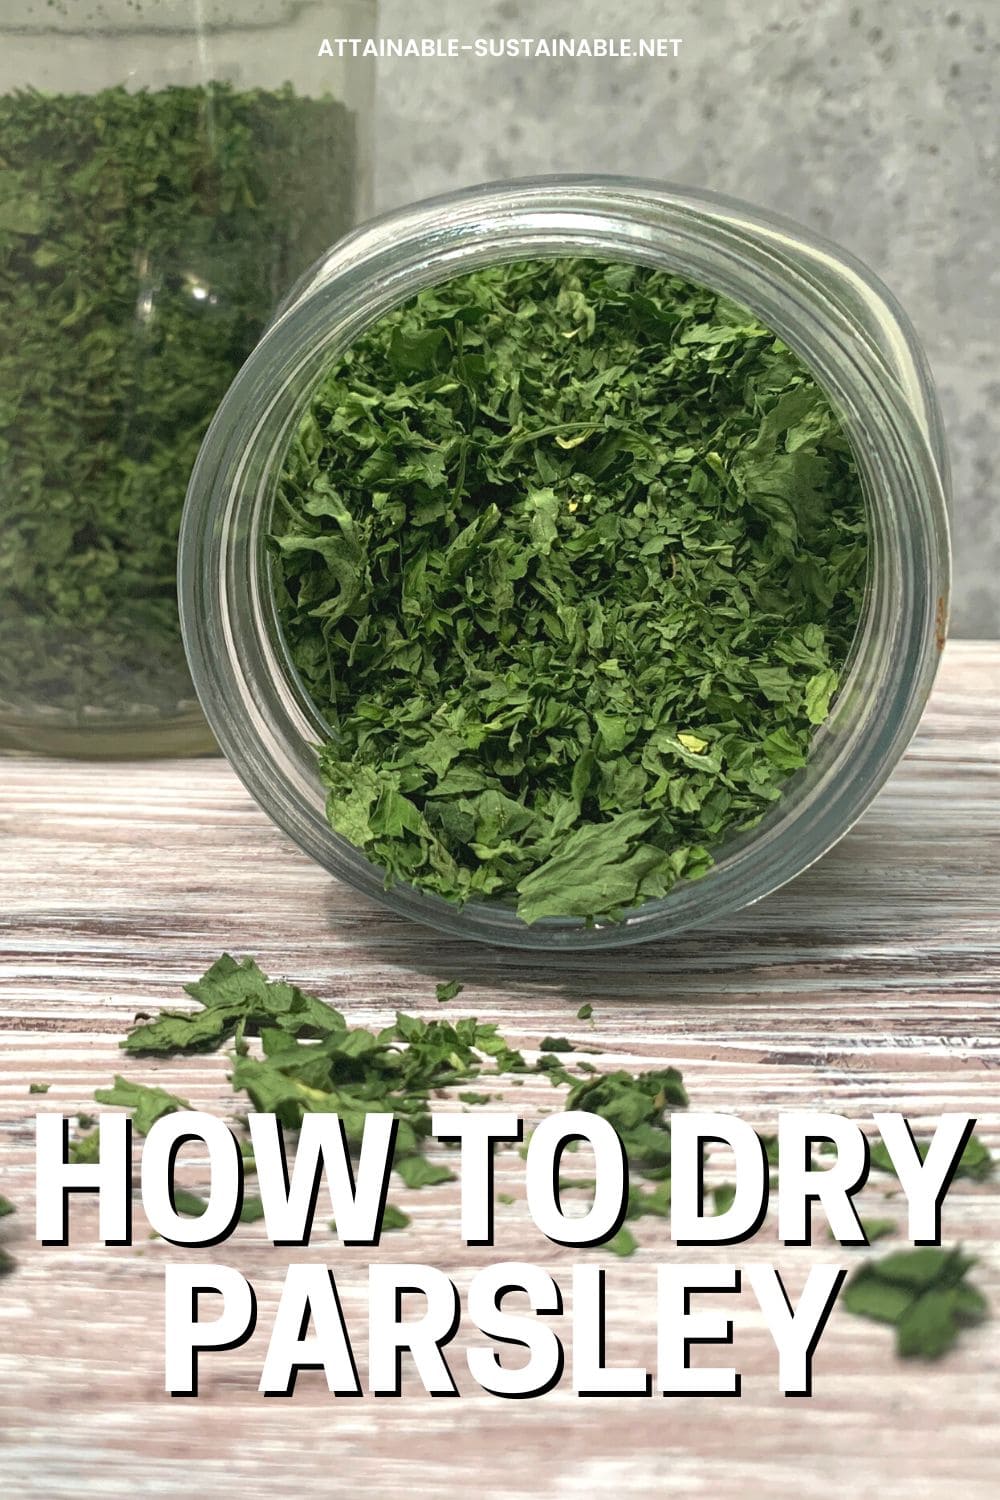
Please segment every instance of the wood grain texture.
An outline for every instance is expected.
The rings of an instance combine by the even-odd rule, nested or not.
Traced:
[[[977,1114],[983,1139],[1000,1150],[1000,937],[1000,646],[950,645],[937,689],[910,753],[860,825],[819,865],[783,891],[720,926],[665,943],[551,967],[529,956],[452,943],[373,906],[325,876],[271,827],[221,760],[103,766],[5,757],[0,764],[0,1185],[21,1211],[3,1230],[20,1268],[0,1283],[0,1489],[6,1497],[257,1497],[293,1493],[429,1500],[474,1488],[482,1497],[559,1500],[588,1495],[834,1500],[931,1500],[950,1488],[965,1500],[994,1500],[1000,1489],[996,1417],[1000,1380],[996,1323],[974,1331],[935,1368],[898,1363],[888,1331],[836,1311],[817,1352],[813,1399],[788,1401],[777,1394],[774,1351],[751,1296],[734,1299],[735,1351],[697,1356],[743,1369],[743,1399],[574,1399],[564,1385],[536,1401],[506,1402],[484,1395],[461,1371],[467,1332],[452,1347],[463,1400],[429,1400],[411,1379],[401,1399],[334,1400],[316,1373],[301,1375],[293,1401],[263,1400],[255,1388],[284,1267],[294,1254],[334,1266],[364,1375],[367,1251],[344,1249],[323,1229],[306,1252],[271,1248],[260,1225],[242,1226],[227,1245],[194,1254],[238,1265],[256,1284],[260,1331],[246,1348],[204,1360],[201,1399],[173,1402],[162,1391],[162,1264],[183,1252],[146,1239],[140,1215],[133,1249],[101,1249],[90,1203],[74,1204],[71,1247],[51,1250],[33,1244],[33,1110],[84,1110],[122,1062],[116,1043],[134,1012],[168,1002],[225,947],[338,1002],[356,1023],[383,1024],[397,1006],[435,1015],[434,982],[456,976],[467,986],[448,1012],[493,1017],[528,1054],[548,1032],[568,1033],[607,1050],[601,1066],[679,1065],[697,1107],[734,1111],[770,1131],[781,1108],[818,1107],[866,1120],[875,1109],[903,1109],[919,1127],[947,1108]],[[557,1250],[534,1231],[523,1202],[522,1161],[514,1152],[498,1159],[497,1188],[517,1201],[498,1210],[494,1249],[461,1249],[455,1184],[393,1197],[413,1215],[409,1232],[386,1236],[378,1258],[431,1262],[465,1285],[475,1267],[505,1258],[541,1262],[568,1285],[570,1264],[592,1253]],[[655,1263],[673,1256],[662,1220],[639,1223],[640,1253],[608,1264],[609,1357],[655,1366]],[[944,1233],[982,1254],[977,1278],[1000,1312],[1000,1203],[996,1187],[958,1182],[945,1203]],[[126,1071],[221,1113],[230,1106],[224,1057],[131,1064]],[[820,1231],[813,1249],[780,1248],[771,1217],[750,1245],[684,1256],[741,1264],[774,1260],[795,1294],[816,1259],[854,1263]],[[553,1100],[549,1085],[531,1079],[505,1102],[530,1119]],[[574,1019],[582,1000],[595,1006],[591,1026]],[[28,1097],[30,1080],[52,1083],[45,1097]]]

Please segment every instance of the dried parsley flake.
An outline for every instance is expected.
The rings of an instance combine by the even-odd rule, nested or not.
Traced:
[[[387,882],[407,881],[458,903],[484,897],[515,904],[525,923],[546,917],[611,918],[706,871],[725,837],[758,821],[807,757],[812,734],[828,715],[860,613],[868,534],[860,484],[844,430],[802,362],[748,312],[710,291],[652,269],[567,258],[496,265],[429,289],[367,330],[320,382],[286,457],[272,524],[278,611],[296,668],[329,727],[318,757],[332,827],[384,869]]]
[[[16,1269],[16,1261],[3,1246],[0,1246],[0,1277],[9,1274]],[[0,1219],[16,1212],[14,1204],[0,1194]]]
[[[960,1248],[924,1247],[899,1251],[879,1259],[865,1261],[845,1287],[843,1300],[848,1312],[896,1326],[897,1353],[904,1358],[936,1359],[948,1351],[956,1341],[962,1328],[981,1322],[988,1316],[988,1305],[982,1293],[967,1280],[967,1273],[977,1262]]]

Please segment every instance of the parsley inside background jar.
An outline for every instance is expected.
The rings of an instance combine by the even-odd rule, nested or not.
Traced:
[[[382,218],[333,248],[302,282],[231,388],[203,448],[192,479],[182,532],[180,574],[182,616],[193,675],[207,715],[226,754],[261,806],[305,849],[340,879],[443,931],[539,950],[624,945],[678,931],[755,901],[803,869],[840,837],[866,806],[906,747],[929,691],[942,645],[948,593],[947,466],[937,406],[920,351],[903,314],[867,270],[798,228],[736,203],[629,179],[552,179],[465,191]],[[330,826],[316,746],[330,743],[331,731],[294,664],[282,625],[282,584],[273,553],[282,528],[275,499],[318,382],[365,331],[423,289],[490,265],[571,256],[657,268],[740,303],[788,346],[812,374],[844,425],[861,485],[867,524],[867,564],[859,622],[832,709],[811,740],[807,763],[783,784],[779,799],[755,826],[726,836],[697,880],[681,879],[663,896],[594,918],[533,912],[526,921],[512,901],[471,898],[461,903],[397,878]]]
[[[374,0],[174,0],[140,7],[129,0],[36,0],[0,22],[0,744],[59,754],[114,755],[193,753],[214,745],[193,692],[181,642],[175,584],[177,533],[190,469],[215,408],[291,282],[368,209],[372,65],[316,58],[315,33],[325,28],[366,35],[374,28]]]

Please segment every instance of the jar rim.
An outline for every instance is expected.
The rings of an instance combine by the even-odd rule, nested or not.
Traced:
[[[519,180],[462,190],[385,214],[342,239],[299,281],[232,385],[209,429],[191,479],[180,536],[179,589],[182,626],[191,672],[208,722],[238,775],[271,818],[322,866],[398,911],[448,932],[505,945],[560,952],[623,946],[701,925],[766,896],[827,852],[868,806],[908,743],[930,690],[941,651],[949,588],[946,457],[937,405],[920,347],[904,315],[871,273],[852,257],[802,228],[732,199],[632,178],[563,176]],[[711,871],[611,923],[552,917],[527,926],[508,905],[454,902],[408,885],[384,886],[383,872],[328,826],[313,746],[323,724],[295,677],[279,633],[263,560],[263,527],[288,442],[320,374],[374,321],[424,287],[489,263],[539,255],[581,255],[657,266],[714,288],[751,309],[802,358],[839,409],[859,463],[875,542],[865,618],[832,716],[815,737],[808,764],[761,825],[721,845]]]

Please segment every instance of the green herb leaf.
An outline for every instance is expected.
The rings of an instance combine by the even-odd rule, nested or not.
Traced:
[[[394,1169],[408,1188],[419,1188],[454,1180],[454,1173],[445,1166],[428,1161],[425,1157],[418,1155],[395,1160]]]
[[[0,95],[0,309],[4,328],[19,330],[0,346],[0,446],[5,474],[0,493],[0,699],[16,716],[58,715],[59,725],[170,717],[192,708],[193,695],[181,641],[175,594],[177,532],[186,484],[208,422],[286,289],[350,225],[354,212],[354,127],[342,103],[297,96],[289,85],[271,92],[208,82],[150,90],[126,86],[55,94],[19,87]]]
[[[556,1037],[548,1036],[543,1039],[539,1045],[539,1050],[543,1052],[556,1053],[567,1053],[575,1050],[572,1043],[566,1037]]]
[[[101,1104],[123,1107],[132,1111],[133,1125],[140,1134],[147,1135],[153,1124],[164,1115],[180,1110],[189,1110],[193,1107],[186,1101],[158,1087],[151,1087],[128,1080],[120,1075],[116,1075],[113,1087],[95,1090],[95,1101]]]
[[[996,1165],[989,1149],[974,1135],[969,1140],[959,1160],[955,1173],[956,1178],[966,1178],[976,1181],[986,1181],[993,1173]],[[897,1175],[888,1149],[882,1140],[871,1143],[870,1162],[873,1169]],[[921,1160],[925,1159],[930,1145],[929,1141],[917,1141],[916,1146]]]
[[[100,1130],[95,1130],[88,1134],[77,1137],[69,1143],[69,1161],[76,1163],[94,1164],[99,1160],[100,1146]]]
[[[368,328],[318,383],[284,462],[273,517],[276,605],[293,661],[325,724],[318,763],[332,829],[366,853],[388,883],[407,882],[456,903],[491,901],[514,907],[525,924],[550,919],[614,920],[709,870],[715,848],[761,819],[807,759],[813,734],[830,712],[860,613],[869,539],[860,482],[844,429],[810,374],[770,330],[716,293],[654,269],[566,257],[493,265],[427,289]]]
[[[902,1357],[936,1359],[952,1347],[963,1327],[980,1321],[989,1314],[985,1298],[965,1279],[975,1260],[958,1248],[920,1247],[865,1262],[846,1285],[843,1298],[846,1309],[859,1315],[893,1324],[897,1331],[897,1350]]]
[[[601,1247],[620,1257],[628,1257],[634,1254],[638,1247],[638,1243],[628,1226],[624,1225]]]
[[[382,1231],[399,1231],[408,1227],[411,1221],[407,1214],[393,1204],[387,1203],[384,1209],[381,1222]]]
[[[175,1186],[173,1192],[173,1202],[176,1213],[199,1218],[204,1212],[207,1206],[207,1200],[197,1194],[185,1189]]]
[[[716,1215],[721,1215],[728,1211],[735,1199],[736,1191],[736,1184],[726,1183],[717,1186],[712,1189],[713,1208]]]
[[[213,1050],[235,1034],[238,1026],[247,1035],[258,1034],[263,1025],[280,1029],[292,1036],[341,1034],[347,1029],[342,1013],[292,985],[268,979],[251,958],[239,962],[224,953],[200,980],[184,988],[204,1009],[185,1011],[163,1011],[155,1021],[137,1025],[120,1045],[133,1055],[151,1054],[172,1055],[180,1052]]]

